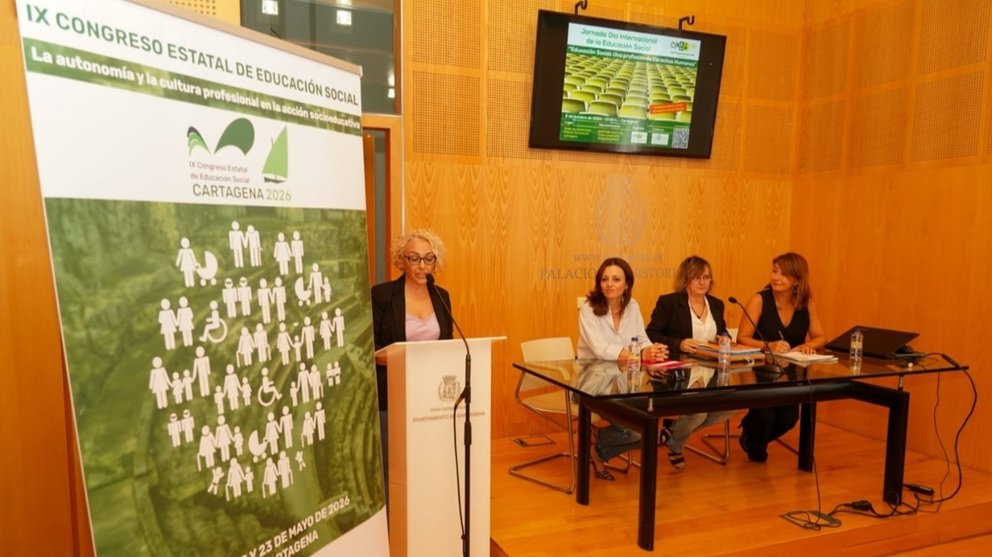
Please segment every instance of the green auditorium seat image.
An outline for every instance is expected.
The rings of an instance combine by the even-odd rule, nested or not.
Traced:
[[[626,97],[627,93],[626,88],[624,88],[609,86],[604,92],[604,94],[609,94],[618,95],[621,99]]]
[[[647,118],[647,112],[645,108],[633,105],[624,105],[620,107],[618,115],[621,117],[643,119]]]
[[[618,109],[616,105],[612,103],[603,101],[594,101],[588,104],[587,112],[609,116],[617,116]]]
[[[610,102],[617,106],[623,105],[623,98],[619,95],[614,94],[610,93],[604,93],[599,96],[597,100],[601,101]]]
[[[603,88],[597,85],[593,85],[588,82],[579,88],[579,91],[587,91],[593,94],[598,97],[602,92]]]
[[[564,98],[562,104],[562,113],[578,113],[585,112],[586,108],[586,103],[580,99],[568,98]]]
[[[579,99],[585,101],[590,101],[595,100],[596,96],[593,92],[588,91],[584,90],[578,90],[570,92],[570,97],[574,99]]]
[[[650,105],[647,98],[643,96],[633,94],[629,94],[624,100],[624,104],[639,106],[646,108]]]

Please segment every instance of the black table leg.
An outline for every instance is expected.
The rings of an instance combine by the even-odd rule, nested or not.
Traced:
[[[577,461],[576,463],[577,475],[576,499],[579,504],[589,505],[590,469],[591,425],[592,413],[580,397],[578,415]]]
[[[815,444],[816,412],[816,407],[815,403],[802,403],[800,406],[800,431],[798,453],[798,469],[808,472],[813,471],[814,448]]]
[[[901,503],[904,474],[906,443],[909,409],[909,393],[905,391],[894,391],[889,411],[883,491],[883,499],[890,504],[897,505]]]
[[[851,386],[853,398],[889,408],[883,486],[883,499],[890,504],[896,505],[901,503],[903,484],[910,395],[905,391],[866,383],[854,382]]]
[[[652,551],[654,547],[654,540],[657,472],[658,450],[657,442],[658,434],[658,423],[656,418],[647,420],[641,433],[642,437],[641,472],[639,502],[638,535],[638,546],[645,550]]]

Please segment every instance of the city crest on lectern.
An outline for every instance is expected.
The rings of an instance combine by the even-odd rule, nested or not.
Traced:
[[[446,402],[452,402],[456,400],[461,389],[461,385],[457,380],[455,375],[446,375],[442,377],[442,381],[439,385],[438,390],[438,395],[440,400]]]

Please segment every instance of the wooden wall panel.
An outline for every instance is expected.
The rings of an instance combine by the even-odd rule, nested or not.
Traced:
[[[538,10],[555,11],[557,2],[554,0],[531,0],[520,2],[487,2],[488,20],[499,23],[488,28],[489,37],[487,48],[488,55],[487,66],[489,70],[512,72],[526,74],[533,71],[535,47],[533,38],[536,34]]]
[[[745,107],[744,123],[742,134],[744,138],[742,168],[747,171],[776,173],[790,176],[791,170],[790,161],[793,150],[793,139],[795,127],[795,109],[791,106],[775,106],[754,105]]]
[[[821,27],[853,26],[855,51],[871,50],[870,54],[849,57],[836,71],[854,76],[849,88],[830,97],[840,104],[833,117],[847,123],[844,135],[823,122],[814,72],[804,75],[800,151],[816,148],[845,152],[840,169],[799,164],[793,195],[790,244],[810,258],[816,295],[829,336],[858,323],[919,331],[916,349],[943,351],[972,366],[980,398],[988,397],[992,384],[982,370],[991,364],[981,329],[992,302],[992,227],[992,161],[981,140],[989,137],[989,93],[988,27],[992,25],[989,1],[946,2],[925,0],[857,3],[828,17],[817,11]],[[941,455],[933,420],[936,413],[943,442],[951,451],[954,435],[972,401],[969,383],[961,376],[948,376],[939,382],[932,378],[907,379],[906,387],[912,394],[909,447]],[[854,402],[822,405],[820,418],[860,433],[884,437],[884,413]],[[992,469],[992,452],[978,430],[989,418],[989,411],[980,405],[961,441],[961,462],[986,470]],[[820,59],[812,50],[803,57],[811,63]]]
[[[747,96],[752,99],[762,99],[784,101],[793,101],[796,97],[797,73],[802,36],[799,32],[789,33],[769,31],[750,33],[747,54]]]
[[[829,96],[844,92],[847,88],[848,76],[847,69],[851,28],[849,21],[842,20],[837,22],[831,22],[822,27],[814,28],[807,33],[807,43],[802,75],[805,94],[808,98],[815,98]]]
[[[482,0],[467,0],[456,2],[450,2],[443,0],[422,0],[408,3],[410,17],[409,24],[404,27],[404,41],[412,47],[404,50],[404,54],[409,54],[411,62],[427,64],[453,66],[468,68],[479,68],[481,63],[481,43],[479,39],[481,30],[481,8]],[[419,31],[411,33],[414,28]]]
[[[905,124],[908,116],[909,90],[906,86],[892,89],[884,89],[853,97],[848,115],[849,120],[846,145],[850,168],[860,168],[900,163],[905,160],[905,144],[908,131]],[[836,138],[845,136],[827,127],[815,128],[815,137],[822,148],[835,149],[844,146]]]
[[[491,78],[487,80],[488,95],[486,129],[487,137],[486,144],[487,156],[501,158],[550,159],[552,151],[528,148],[530,114],[531,84],[526,81]]]
[[[861,88],[870,87],[904,79],[909,75],[912,65],[912,58],[905,53],[912,52],[914,41],[914,25],[915,13],[913,0],[907,0],[890,6],[885,6],[867,12],[854,20],[853,43],[856,54],[852,59],[853,79],[854,87]]]
[[[943,0],[921,0],[922,7],[921,11],[919,44],[930,47],[920,49],[918,68],[920,75],[965,66],[986,60],[989,35],[989,19],[992,12],[992,0],[961,0],[954,2]]]
[[[911,160],[923,161],[963,157],[972,157],[979,154],[978,147],[980,128],[983,122],[980,116],[987,78],[987,68],[972,72],[916,85],[911,147]]]
[[[843,100],[824,103],[809,104],[799,116],[798,161],[798,170],[802,172],[837,170],[841,167],[844,143],[838,142],[835,138],[844,134],[846,104]]]
[[[479,103],[480,93],[479,79],[475,77],[427,71],[414,71],[407,90],[413,98],[412,122],[413,138],[411,146],[414,153],[465,155],[478,156],[480,152],[480,116],[483,112]]]

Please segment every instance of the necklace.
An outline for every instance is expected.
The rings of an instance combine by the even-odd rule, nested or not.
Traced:
[[[706,311],[706,304],[704,299],[702,307],[698,312],[692,304],[692,300],[690,300],[690,308],[692,312],[697,318],[702,319],[702,318]]]

